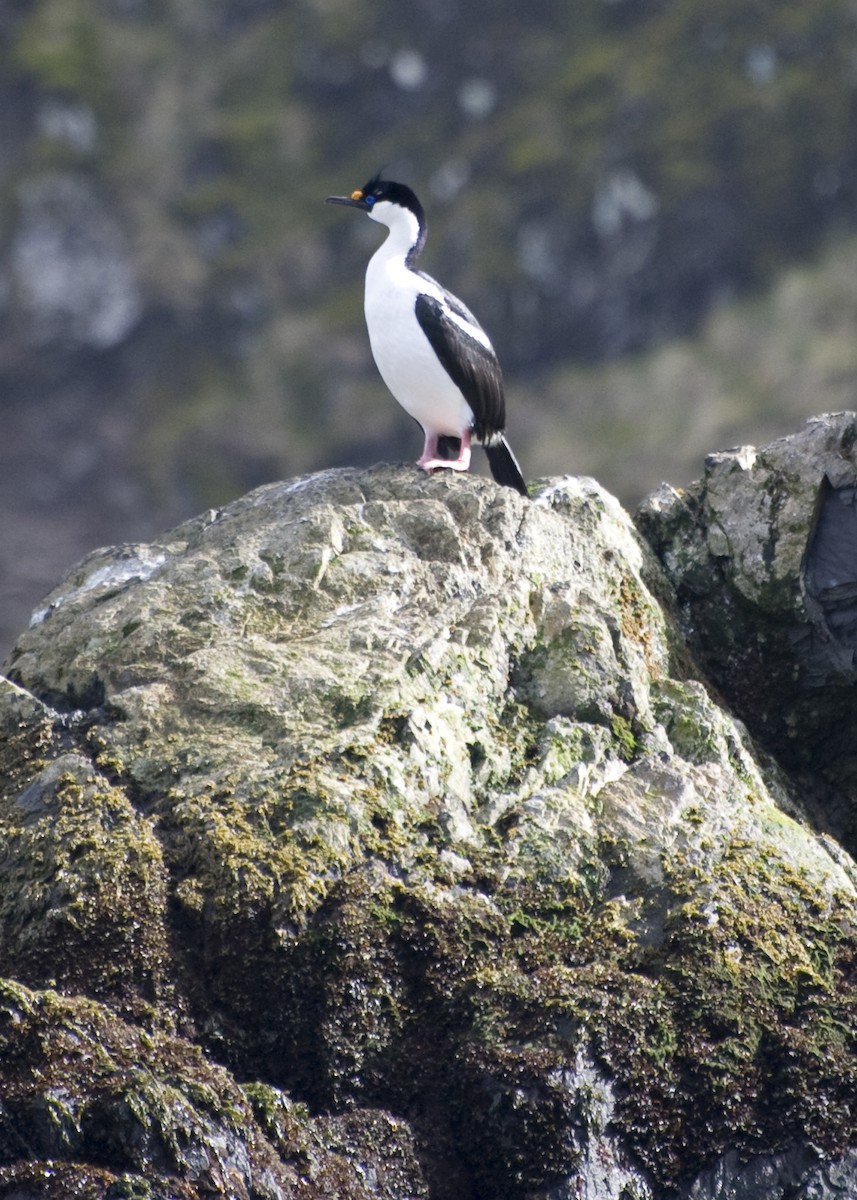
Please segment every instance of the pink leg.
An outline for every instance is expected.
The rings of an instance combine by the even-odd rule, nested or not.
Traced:
[[[417,460],[417,465],[423,469],[427,469],[427,464],[437,456],[438,438],[438,434],[431,435],[426,432],[423,451],[419,460]]]
[[[442,459],[437,457],[438,435],[427,435],[422,455],[417,462],[418,466],[428,473],[436,469],[449,469],[459,471],[467,471],[470,465],[471,455],[471,432],[467,430],[461,434],[459,455],[457,459]]]

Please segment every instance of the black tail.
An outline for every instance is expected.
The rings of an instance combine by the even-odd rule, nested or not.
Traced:
[[[513,488],[524,496],[528,496],[527,487],[516,459],[505,438],[501,435],[493,444],[484,444],[491,472],[494,478],[499,484]]]

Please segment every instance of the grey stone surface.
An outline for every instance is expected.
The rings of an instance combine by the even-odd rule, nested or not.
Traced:
[[[154,1197],[177,1178],[182,1198],[207,1194],[453,1200],[609,1200],[810,1195],[849,1185],[855,1133],[855,868],[847,850],[808,821],[800,779],[763,753],[694,661],[685,601],[619,504],[589,479],[552,480],[530,502],[479,478],[424,478],[412,469],[337,470],[267,487],[175,529],[154,544],[95,551],[39,605],[8,661],[0,699],[0,943],[2,947],[0,1188],[113,1196],[143,1177]],[[722,573],[696,547],[680,498],[655,497],[643,522],[668,573],[680,559],[698,592],[714,594]],[[753,548],[765,542],[751,498],[725,526],[745,597],[792,595],[785,556],[760,573]],[[746,532],[747,580],[736,543]]]
[[[800,777],[800,786],[819,823],[854,852],[857,838],[852,798],[857,780],[857,709],[852,701],[857,674],[855,631],[857,616],[857,522],[853,500],[857,476],[857,417],[852,411],[813,417],[802,431],[758,449],[750,446],[709,456],[703,478],[681,493],[665,485],[644,503],[637,517],[676,590],[684,632],[704,669],[761,742],[783,766]]]

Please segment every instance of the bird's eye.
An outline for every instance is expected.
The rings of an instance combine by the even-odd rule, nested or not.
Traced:
[[[374,204],[376,200],[375,196],[370,194],[365,197],[365,202],[367,206],[371,208]]]

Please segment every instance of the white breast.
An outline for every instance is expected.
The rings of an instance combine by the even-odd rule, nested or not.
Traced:
[[[401,254],[390,252],[389,242],[385,242],[372,257],[367,269],[364,308],[371,348],[378,369],[389,390],[404,409],[417,420],[427,434],[459,436],[472,426],[472,411],[434,353],[416,318],[415,303],[420,292],[443,298],[441,289],[408,269]]]

